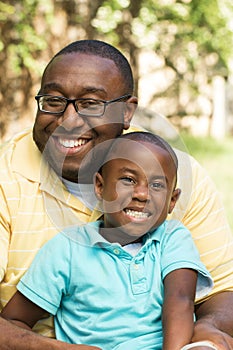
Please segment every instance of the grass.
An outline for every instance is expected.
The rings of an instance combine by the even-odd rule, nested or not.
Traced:
[[[223,140],[216,140],[212,138],[208,137],[203,138],[201,137],[195,137],[184,133],[181,136],[183,142],[189,154],[193,155],[207,171],[215,183],[217,188],[220,192],[229,222],[233,231],[233,202],[231,193],[233,186],[232,184],[233,180],[233,138],[226,138]]]

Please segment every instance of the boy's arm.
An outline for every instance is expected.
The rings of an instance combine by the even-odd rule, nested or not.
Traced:
[[[38,335],[32,332],[31,329],[36,322],[45,314],[45,310],[39,307],[21,294],[18,290],[2,311],[0,315],[0,326],[2,331],[1,340],[1,350],[17,349],[18,350],[39,350],[43,349],[52,350],[100,350],[100,348],[94,346],[70,344]],[[3,341],[5,337],[6,342]]]
[[[1,350],[39,350],[43,349],[50,350],[100,350],[99,348],[85,345],[79,345],[69,344],[39,335],[31,331],[26,330],[14,325],[9,321],[5,320],[4,318],[0,317],[1,339],[1,344],[0,346]]]
[[[190,269],[178,269],[168,274],[164,280],[164,300],[162,317],[164,341],[163,342],[163,350],[180,350],[183,345],[189,344],[193,336],[194,322],[193,316],[194,314],[194,302],[197,278],[197,272]]]
[[[18,290],[11,299],[6,305],[4,309],[2,310],[1,315],[4,318],[10,320],[14,323],[22,328],[25,328],[31,330],[37,321],[41,319],[44,315],[46,311],[41,308],[32,302],[21,293]]]

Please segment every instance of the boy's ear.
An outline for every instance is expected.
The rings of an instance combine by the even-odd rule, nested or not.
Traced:
[[[96,174],[95,172],[94,179],[94,187],[96,196],[98,200],[102,200],[103,185],[104,181],[102,176],[98,171]]]
[[[168,212],[169,214],[172,213],[173,210],[179,198],[181,193],[181,189],[178,188],[173,191],[169,207],[169,211]]]
[[[132,97],[127,100],[127,102],[125,102],[124,119],[124,128],[125,130],[129,129],[131,121],[133,117],[135,111],[137,107],[138,101],[137,97],[132,96]]]

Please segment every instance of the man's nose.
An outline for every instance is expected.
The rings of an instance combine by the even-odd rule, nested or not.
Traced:
[[[82,127],[85,123],[85,117],[79,115],[74,106],[72,103],[69,103],[66,108],[62,115],[59,118],[59,125],[61,125],[68,131],[73,129],[76,128]]]

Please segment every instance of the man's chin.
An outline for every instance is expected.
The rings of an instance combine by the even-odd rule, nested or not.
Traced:
[[[64,163],[59,163],[53,164],[56,162],[52,161],[54,162],[49,162],[50,166],[51,166],[58,176],[72,182],[79,182],[79,175],[78,177],[79,172],[79,168],[75,167],[68,166]]]
[[[59,177],[75,183],[89,183],[87,184],[93,183],[94,170],[92,171],[90,166],[84,169],[82,166],[82,170],[80,173],[80,166],[77,166],[77,162],[74,166],[74,164],[66,164],[66,160],[64,163],[60,163],[60,165],[58,161],[55,165],[55,161],[50,159],[50,162],[48,159],[48,161],[50,165]]]
[[[53,150],[47,146],[42,153],[43,156],[58,176],[63,178],[69,181],[78,183],[93,183],[93,176],[99,169],[102,164],[102,160],[98,161],[92,157],[92,153],[88,154],[84,159],[80,159],[80,157],[66,157],[57,153],[56,150],[51,151]]]

